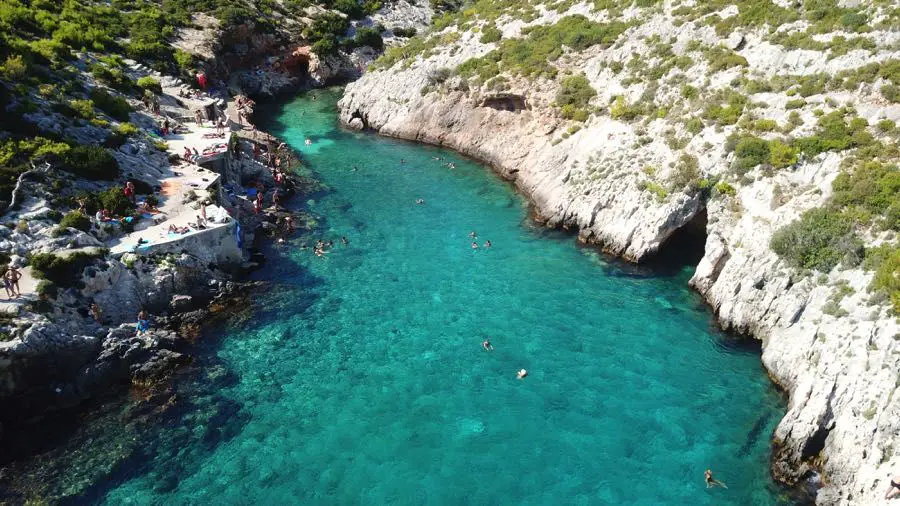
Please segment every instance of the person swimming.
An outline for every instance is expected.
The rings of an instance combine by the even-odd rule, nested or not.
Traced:
[[[491,241],[489,240],[487,240],[484,245],[485,248],[490,248],[492,245]]]
[[[521,380],[525,378],[528,374],[527,370],[523,369],[520,369],[517,373],[517,379]]]
[[[342,236],[340,239],[340,241],[344,246],[348,245],[349,242],[346,237]]]
[[[305,145],[309,146],[312,145],[312,141],[311,138],[307,137],[305,141]]]
[[[493,347],[490,341],[489,340],[485,340],[482,344],[483,347],[485,351],[492,351],[493,349]]]
[[[471,248],[474,249],[478,249],[478,245],[477,243],[473,241],[471,244]]]
[[[473,239],[477,238],[477,235],[476,231],[472,230],[468,235],[469,238]]]
[[[425,203],[424,199],[419,198],[419,199],[416,200],[416,204],[421,205]]]
[[[713,478],[712,471],[709,469],[707,469],[704,474],[707,488],[711,488],[719,486],[727,489],[728,487],[722,482]]]

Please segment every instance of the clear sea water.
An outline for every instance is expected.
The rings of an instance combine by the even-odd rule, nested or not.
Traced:
[[[98,499],[105,504],[492,505],[715,505],[788,504],[787,494],[769,479],[770,435],[785,407],[759,362],[759,349],[716,331],[710,312],[688,287],[689,266],[645,276],[577,244],[571,235],[545,230],[531,223],[524,200],[483,166],[448,151],[339,129],[335,108],[339,90],[311,92],[269,110],[262,126],[285,138],[327,190],[297,205],[322,217],[319,229],[270,252],[273,259],[259,276],[274,279],[273,287],[258,299],[252,319],[223,328],[215,358],[233,379],[216,387],[220,428],[212,430],[188,412],[178,420],[180,437],[162,436],[148,458]],[[336,242],[324,259],[297,245],[319,238]],[[710,467],[729,489],[705,489],[703,474]],[[473,250],[468,235],[472,230],[494,247]],[[485,353],[480,343],[489,337],[495,350]],[[525,381],[515,379],[520,367],[530,371]]]

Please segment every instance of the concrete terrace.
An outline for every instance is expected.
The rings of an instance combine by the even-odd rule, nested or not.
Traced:
[[[196,149],[200,156],[192,160],[194,163],[201,164],[220,159],[227,153],[230,133],[230,128],[226,127],[224,135],[216,136],[216,127],[201,127],[195,124],[190,124],[191,131],[187,133],[170,134],[163,139],[169,146],[168,152],[182,157],[185,147],[191,150]]]

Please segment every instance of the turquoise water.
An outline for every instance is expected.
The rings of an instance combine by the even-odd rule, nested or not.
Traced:
[[[768,475],[769,435],[785,407],[761,368],[758,351],[718,332],[700,298],[688,289],[689,268],[658,277],[638,276],[563,235],[533,226],[522,199],[483,167],[447,151],[338,129],[334,106],[336,90],[302,96],[273,111],[269,129],[286,139],[328,189],[301,206],[323,217],[319,230],[271,252],[277,257],[261,275],[275,280],[251,321],[226,328],[215,358],[235,378],[218,388],[215,396],[227,402],[225,430],[210,431],[188,414],[180,419],[183,436],[167,441],[101,499],[108,504],[488,504],[492,505],[627,504],[773,504],[787,501]],[[336,244],[323,259],[296,247],[321,237]],[[706,490],[702,473],[708,466],[730,488]],[[468,233],[474,230],[494,247],[472,250]],[[496,349],[488,354],[480,344],[488,336]],[[525,381],[515,379],[520,367],[530,371]],[[441,165],[455,161],[455,171]]]

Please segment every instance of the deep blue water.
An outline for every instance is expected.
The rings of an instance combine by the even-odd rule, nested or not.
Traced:
[[[267,128],[299,150],[307,169],[329,189],[299,206],[323,217],[320,229],[274,250],[275,260],[260,275],[274,279],[273,288],[259,298],[252,320],[226,327],[215,357],[234,377],[215,392],[228,406],[229,429],[216,438],[184,436],[162,445],[147,465],[105,494],[107,504],[350,504],[505,505],[616,504],[769,505],[787,500],[769,477],[770,435],[785,406],[765,375],[757,350],[715,330],[710,312],[687,286],[690,267],[657,276],[636,276],[564,234],[541,229],[528,220],[526,203],[486,168],[447,151],[339,129],[334,105],[338,90],[312,92],[271,110]],[[336,244],[323,259],[298,246],[332,238]],[[702,474],[709,467],[729,488],[706,490]],[[188,415],[180,420],[183,432],[201,434],[208,429]],[[480,248],[473,251],[468,234],[475,230]],[[485,353],[480,343],[490,337],[495,351]],[[526,380],[515,379],[520,367],[530,371]]]

